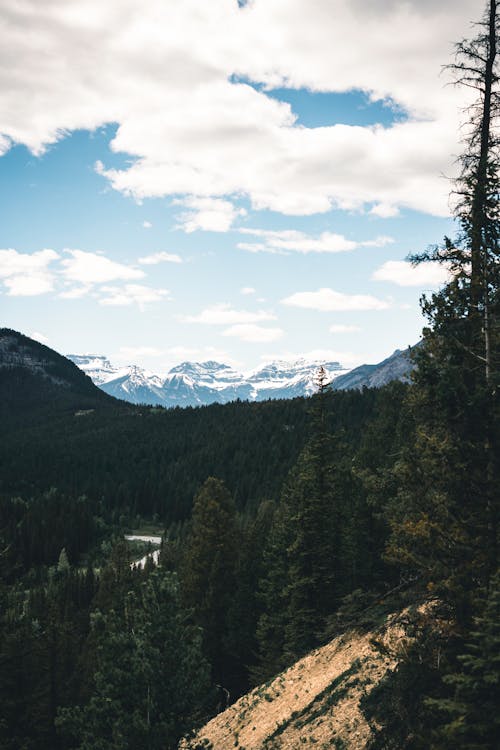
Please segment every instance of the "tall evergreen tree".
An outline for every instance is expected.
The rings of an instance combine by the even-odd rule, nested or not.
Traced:
[[[312,400],[310,414],[310,436],[282,491],[279,508],[276,512],[267,553],[267,571],[261,583],[261,595],[265,608],[258,623],[259,662],[254,674],[265,674],[270,665],[279,668],[299,657],[317,644],[327,616],[332,613],[341,592],[341,563],[343,540],[347,551],[348,539],[342,540],[342,529],[351,488],[338,438],[332,434],[327,417],[328,380],[324,368],[319,368],[316,379],[318,392]]]
[[[251,671],[254,683],[264,682],[281,671],[288,664],[284,654],[285,646],[285,630],[287,622],[288,602],[288,556],[287,551],[291,542],[291,530],[287,514],[289,509],[281,502],[275,510],[263,555],[263,573],[259,581],[258,596],[261,612],[257,623],[256,632],[257,647],[256,662]]]
[[[480,612],[474,619],[472,627],[457,658],[455,667],[443,678],[450,689],[441,699],[430,701],[431,706],[443,713],[446,717],[444,725],[437,731],[437,744],[448,750],[489,750],[497,745],[500,735],[500,719],[497,708],[500,704],[500,571],[493,576],[486,600],[476,605]]]
[[[400,488],[399,496],[388,512],[393,533],[388,549],[389,557],[418,572],[427,583],[437,587],[448,599],[461,619],[469,617],[471,592],[479,585],[486,585],[497,564],[499,451],[500,276],[499,219],[500,202],[498,117],[500,113],[499,103],[497,45],[499,17],[496,0],[490,0],[477,38],[458,44],[456,62],[451,66],[457,74],[457,83],[477,90],[477,100],[469,111],[470,119],[456,192],[457,198],[455,212],[461,229],[454,241],[446,237],[443,245],[413,258],[414,262],[435,261],[446,264],[451,272],[451,280],[438,292],[421,302],[430,325],[424,331],[424,341],[417,354],[418,368],[411,397],[416,426],[414,443],[395,467]]]
[[[285,631],[285,652],[292,658],[296,658],[317,644],[318,635],[324,624],[326,616],[333,612],[340,593],[342,535],[345,510],[349,502],[350,485],[349,472],[345,466],[339,436],[332,434],[327,421],[326,401],[329,385],[325,370],[321,366],[316,377],[318,392],[312,401],[310,437],[286,486],[282,499],[287,508],[290,542],[287,550],[288,562],[288,576],[287,597],[288,601],[287,624]]]
[[[234,664],[226,649],[229,632],[229,614],[235,590],[235,576],[238,553],[238,534],[234,501],[226,486],[221,480],[209,477],[195,496],[192,519],[192,527],[181,569],[181,576],[184,601],[188,607],[193,609],[196,623],[202,627],[205,652],[212,666],[215,680],[231,687],[234,679]]]
[[[435,261],[446,264],[452,278],[439,292],[421,302],[429,323],[417,356],[418,367],[408,403],[414,417],[414,438],[395,465],[394,476],[400,490],[387,508],[392,533],[387,550],[388,557],[414,573],[445,605],[446,620],[452,633],[448,640],[433,622],[418,644],[422,672],[430,666],[431,683],[421,689],[418,702],[424,712],[423,740],[419,744],[406,734],[398,745],[406,747],[431,747],[437,750],[493,748],[498,745],[498,726],[492,704],[498,700],[499,664],[493,655],[498,647],[498,578],[494,575],[497,570],[500,436],[499,406],[500,322],[500,256],[499,252],[500,200],[498,120],[500,109],[497,49],[499,24],[498,0],[489,0],[478,36],[457,46],[457,59],[451,67],[457,73],[457,83],[475,89],[478,98],[471,108],[460,175],[457,182],[455,212],[461,230],[453,241],[446,237],[443,245],[413,258],[414,262]],[[414,702],[408,690],[411,673],[405,664],[399,673],[407,678],[399,691],[407,708]],[[424,656],[434,639],[443,657],[432,665]]]
[[[227,650],[234,658],[240,677],[240,686],[236,685],[238,695],[246,691],[250,688],[250,670],[254,667],[258,648],[256,636],[257,624],[263,610],[258,591],[258,584],[268,566],[264,556],[264,550],[266,549],[275,507],[271,501],[265,501],[259,506],[255,518],[249,519],[241,530],[241,541],[236,572],[235,591],[228,617],[228,631]]]

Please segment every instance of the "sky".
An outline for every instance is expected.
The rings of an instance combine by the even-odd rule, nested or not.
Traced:
[[[382,360],[396,349],[417,343],[423,324],[418,299],[445,282],[444,269],[431,264],[412,267],[406,258],[455,233],[449,201],[468,92],[450,84],[449,64],[456,41],[471,35],[471,22],[479,20],[482,6],[474,0],[210,0],[28,0],[1,0],[0,15],[0,324],[25,333],[63,353],[102,353],[118,364],[138,364],[159,373],[182,361],[214,359],[247,370],[272,359],[302,357],[339,362],[345,367]]]

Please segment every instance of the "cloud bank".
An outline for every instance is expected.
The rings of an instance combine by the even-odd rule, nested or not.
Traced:
[[[133,157],[121,170],[99,163],[96,168],[113,188],[137,199],[170,196],[182,202],[186,210],[179,221],[184,230],[225,231],[234,222],[236,209],[223,196],[247,196],[254,209],[269,209],[292,215],[307,215],[339,208],[370,210],[375,217],[391,217],[402,207],[446,216],[448,185],[439,175],[453,173],[453,154],[459,150],[457,139],[458,106],[466,103],[463,92],[445,86],[446,75],[439,77],[440,67],[450,59],[452,43],[469,32],[469,21],[478,18],[477,0],[442,0],[438,4],[413,0],[380,2],[355,0],[255,0],[240,8],[235,0],[216,0],[204,4],[194,0],[150,0],[146,5],[138,0],[23,0],[3,0],[3,32],[0,50],[0,155],[16,143],[24,144],[36,155],[77,128],[94,129],[109,122],[119,125],[110,147]],[[361,127],[335,123],[324,127],[303,127],[289,105],[269,96],[269,89],[279,86],[326,92],[364,91],[373,100],[382,100],[406,113],[408,118],[389,127]]]
[[[168,299],[169,290],[154,288],[144,284],[123,283],[145,278],[145,271],[111,260],[104,255],[75,249],[65,249],[62,255],[51,249],[45,249],[31,253],[22,253],[12,249],[0,250],[0,281],[5,286],[7,296],[37,296],[55,292],[60,299],[75,300],[92,295],[101,305],[114,306],[126,306],[136,304],[142,310],[150,303]],[[109,286],[110,282],[115,282],[115,286]]]

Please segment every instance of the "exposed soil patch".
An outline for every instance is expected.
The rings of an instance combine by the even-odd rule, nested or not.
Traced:
[[[326,645],[310,653],[266,685],[257,687],[204,726],[193,739],[180,745],[183,750],[206,747],[218,750],[297,750],[311,744],[321,749],[364,750],[373,731],[360,709],[360,699],[369,693],[388,671],[394,669],[398,661],[394,654],[404,647],[406,636],[403,624],[406,612],[388,618],[386,624],[376,631],[360,634],[352,631],[336,638]]]

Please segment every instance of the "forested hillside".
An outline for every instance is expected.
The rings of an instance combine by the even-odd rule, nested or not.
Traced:
[[[163,523],[185,519],[189,515],[194,493],[207,476],[216,475],[227,482],[240,509],[276,496],[308,435],[308,401],[304,399],[270,402],[253,405],[242,402],[198,408],[164,410],[159,408],[136,407],[111,399],[92,409],[80,410],[80,396],[69,390],[47,396],[43,390],[46,379],[23,369],[20,374],[4,369],[11,400],[0,439],[0,492],[4,495],[20,494],[27,497],[53,487],[102,502],[104,510],[122,514],[151,516],[157,514]],[[326,418],[332,429],[345,431],[345,440],[353,449],[360,443],[368,422],[378,410],[384,397],[373,389],[362,395],[350,392],[331,394],[328,398]],[[25,403],[19,410],[14,406],[23,399],[25,379],[33,378],[29,417]]]
[[[0,328],[0,384],[2,396],[0,403],[0,417],[6,431],[10,429],[12,421],[19,427],[42,421],[46,418],[65,413],[73,413],[78,410],[103,409],[107,406],[118,405],[117,401],[105,394],[93,385],[92,381],[69,360],[48,347],[11,329]]]

